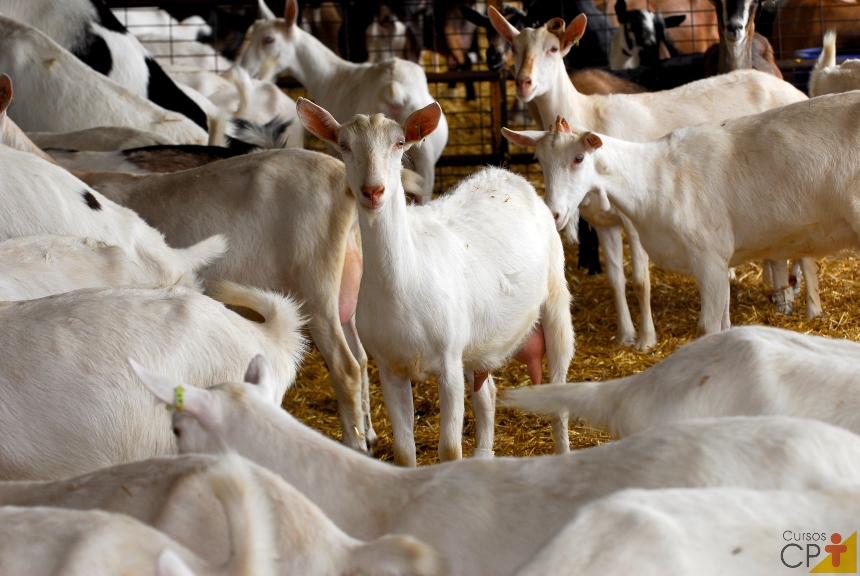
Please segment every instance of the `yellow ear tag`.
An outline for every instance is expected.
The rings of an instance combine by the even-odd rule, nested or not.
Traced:
[[[576,47],[577,46],[579,45],[579,39],[577,39],[573,41],[572,46]]]
[[[177,410],[182,411],[184,407],[184,390],[182,386],[177,386],[175,389],[175,400],[174,404]]]
[[[422,130],[421,125],[416,125],[416,129],[418,137],[419,141],[420,140],[423,138],[422,135]]]

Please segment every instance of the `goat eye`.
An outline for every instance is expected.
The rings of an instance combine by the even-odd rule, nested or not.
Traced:
[[[181,435],[181,431],[179,428],[175,427],[173,429],[173,433],[177,438]]]
[[[556,46],[552,46],[554,47],[551,47],[550,51],[554,53],[557,52],[558,52],[559,48]]]
[[[403,147],[404,145],[404,140],[401,139],[397,141],[396,144],[397,147]]]
[[[262,39],[263,44],[270,44],[274,42],[275,40],[273,36],[267,36]]]
[[[348,145],[344,142],[340,142],[339,144],[339,148],[343,151],[349,150],[348,149]]]
[[[577,155],[574,159],[574,163],[577,164],[578,164],[582,163],[584,159],[584,155]]]

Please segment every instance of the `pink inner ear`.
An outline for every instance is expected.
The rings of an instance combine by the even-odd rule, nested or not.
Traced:
[[[487,10],[490,21],[493,27],[508,43],[512,42],[513,38],[520,33],[493,7],[491,5]]]
[[[441,117],[441,107],[435,102],[415,112],[409,116],[403,126],[406,142],[413,142],[418,141],[426,137],[435,130]]]
[[[290,26],[295,23],[297,15],[297,4],[295,0],[287,0],[285,8],[285,20],[288,26]]]
[[[302,123],[311,133],[325,141],[335,144],[337,144],[339,128],[336,122],[327,111],[306,100],[302,99],[297,104],[297,113]]]
[[[564,36],[564,41],[563,43],[565,47],[578,41],[584,33],[587,25],[587,18],[585,14],[580,14],[573,20],[567,29]]]
[[[593,148],[597,149],[602,146],[602,140],[595,134],[589,134],[586,138],[587,143]]]

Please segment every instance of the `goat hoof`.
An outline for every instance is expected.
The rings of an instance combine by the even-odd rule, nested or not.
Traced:
[[[474,448],[472,454],[472,458],[483,459],[494,458],[494,451],[486,449]]]
[[[374,429],[370,428],[365,434],[365,439],[367,454],[372,457],[374,454],[375,448],[378,441],[378,437]]]

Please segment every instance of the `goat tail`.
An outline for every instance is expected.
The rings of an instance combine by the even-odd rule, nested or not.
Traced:
[[[618,430],[614,429],[614,419],[619,416],[617,403],[610,391],[616,387],[608,387],[606,382],[582,382],[578,383],[546,384],[538,386],[527,386],[501,391],[498,401],[502,405],[516,408],[524,412],[551,415],[558,414],[560,410],[585,419],[593,426],[608,426],[613,434],[618,434]]]
[[[811,73],[809,81],[809,92],[812,97],[821,95],[822,90],[828,90],[826,86],[821,86],[822,79],[821,74],[827,67],[836,67],[836,50],[835,46],[836,38],[836,32],[833,30],[829,30],[824,34],[822,49],[820,56]]]
[[[274,342],[282,349],[290,351],[295,364],[299,363],[306,350],[307,344],[302,331],[307,319],[302,314],[300,304],[292,298],[268,291],[241,285],[222,279],[210,289],[210,296],[224,304],[249,309],[264,319],[262,325]]]
[[[234,114],[235,117],[242,118],[246,118],[248,114],[250,106],[250,95],[253,89],[251,83],[251,79],[249,74],[244,68],[234,65],[228,71],[224,73],[223,77],[232,82],[236,89],[239,102],[238,108]]]
[[[567,380],[567,371],[575,351],[575,338],[570,311],[571,297],[565,277],[563,247],[559,236],[553,226],[551,242],[550,266],[548,272],[548,296],[541,309],[541,322],[544,333],[547,361],[550,374],[550,383],[561,383]]]
[[[216,234],[201,241],[189,247],[181,249],[176,250],[194,272],[196,272],[220,258],[225,254],[228,248],[228,241],[226,237],[220,234]]]
[[[816,64],[815,70],[827,67],[832,67],[836,66],[836,30],[829,30],[825,33],[823,41],[822,51]]]
[[[225,512],[234,553],[222,572],[234,576],[273,576],[275,572],[276,549],[274,541],[275,530],[273,512],[264,490],[252,473],[248,463],[238,455],[230,453],[221,458],[219,462],[207,472],[208,481]]]

